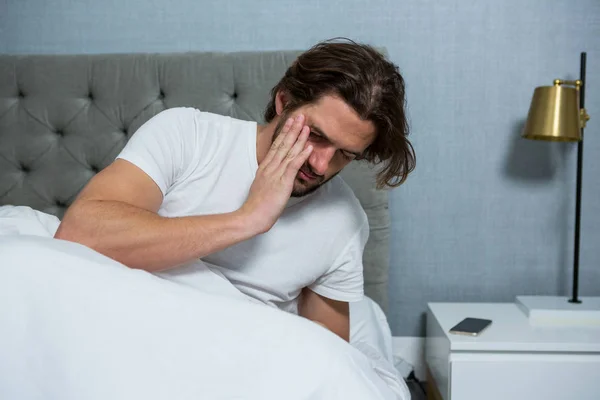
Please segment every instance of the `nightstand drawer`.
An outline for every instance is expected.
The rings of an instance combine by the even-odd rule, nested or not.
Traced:
[[[452,354],[450,362],[450,399],[468,400],[473,399],[499,400],[514,399],[562,399],[597,400],[600,392],[600,355],[554,354],[528,354],[524,353],[504,354],[466,354]]]
[[[431,382],[443,400],[526,400],[533,399],[556,400],[560,399],[595,400],[600,399],[600,328],[588,327],[549,327],[539,328],[531,325],[521,310],[513,303],[428,303],[427,336],[425,343],[426,362],[431,376]],[[484,333],[476,337],[449,334],[450,328],[466,317],[491,319],[493,323]]]

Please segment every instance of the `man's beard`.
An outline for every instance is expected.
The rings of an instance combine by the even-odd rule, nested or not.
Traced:
[[[327,179],[322,175],[316,174],[308,162],[307,160],[300,169],[309,175],[316,177],[313,181],[315,183],[309,183],[298,177],[297,173],[294,180],[294,184],[291,196],[296,198],[305,196],[314,192],[320,187],[338,174],[336,173]],[[280,134],[286,120],[289,118],[288,112],[280,116],[280,120],[276,126],[272,140],[272,144]]]
[[[324,176],[315,174],[307,161],[300,169],[306,171],[311,175],[316,176],[316,179],[314,179],[314,183],[310,184],[297,176],[295,177],[294,186],[290,197],[301,197],[305,196],[314,192],[324,184],[334,177],[337,173],[326,179]],[[300,183],[303,186],[298,187]]]

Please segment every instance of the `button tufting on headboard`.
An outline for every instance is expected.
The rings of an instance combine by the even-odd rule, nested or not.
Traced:
[[[162,89],[161,89],[159,93],[158,98],[159,100],[163,100],[165,98],[165,94]]]

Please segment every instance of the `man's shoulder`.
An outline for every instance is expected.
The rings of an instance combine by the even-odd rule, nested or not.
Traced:
[[[256,122],[237,119],[232,117],[211,112],[203,111],[199,109],[191,107],[174,107],[163,110],[154,116],[164,124],[168,125],[172,129],[176,129],[179,133],[178,137],[182,140],[199,140],[206,144],[206,140],[221,143],[235,140],[240,132],[255,132]]]
[[[315,194],[313,201],[318,208],[323,210],[328,215],[337,218],[342,218],[348,221],[353,220],[354,224],[361,224],[366,222],[367,218],[366,214],[360,202],[351,187],[339,176],[335,176],[318,190]]]
[[[247,121],[216,113],[202,110],[194,107],[182,106],[169,108],[157,113],[164,117],[175,118],[192,118],[198,121],[218,122],[225,123],[252,123],[252,121]]]
[[[190,107],[180,106],[182,107],[177,107],[167,108],[157,113],[156,116],[160,116],[162,118],[170,118],[174,119],[187,118],[193,118],[197,115],[201,114],[202,112],[196,108]]]
[[[363,209],[359,201],[351,187],[347,184],[343,178],[338,175],[333,178],[323,186],[323,195],[325,200],[332,201],[341,201],[349,207],[354,208],[358,208]]]

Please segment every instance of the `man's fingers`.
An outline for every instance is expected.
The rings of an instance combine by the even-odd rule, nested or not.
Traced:
[[[287,167],[284,175],[284,179],[288,179],[291,180],[295,179],[296,175],[297,175],[299,170],[302,166],[308,159],[313,149],[312,145],[309,145],[289,163]]]
[[[295,118],[293,123],[286,133],[283,129],[279,136],[283,136],[282,140],[277,147],[276,151],[273,155],[271,162],[276,166],[280,164],[285,157],[287,157],[288,153],[292,148],[297,141],[298,137],[302,130],[304,125],[304,116],[301,114]]]
[[[274,155],[277,151],[285,136],[285,135],[289,130],[294,122],[294,118],[290,117],[286,121],[282,128],[280,133],[272,143],[270,148],[262,162],[263,165],[268,165],[272,160]]]
[[[273,149],[278,149],[281,144],[285,138],[286,135],[292,127],[295,121],[295,118],[291,117],[289,117],[286,121],[284,125],[282,126],[280,134],[277,137],[274,141],[272,145]]]
[[[310,129],[308,126],[304,126],[301,130],[299,135],[296,141],[293,146],[286,155],[286,160],[291,161],[296,158],[297,155],[302,152],[305,147],[309,135]]]

